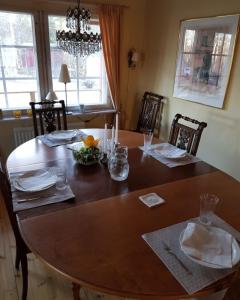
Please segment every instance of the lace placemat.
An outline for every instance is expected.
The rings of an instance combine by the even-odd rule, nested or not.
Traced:
[[[172,159],[166,157],[159,152],[162,150],[166,151],[168,150],[170,151],[175,149],[178,148],[168,143],[159,143],[161,144],[157,144],[151,145],[147,153],[147,154],[152,156],[153,157],[157,160],[164,164],[170,168],[181,166],[193,163],[200,161],[200,159],[199,158],[194,156],[187,153],[184,157],[180,158]],[[143,151],[144,151],[144,147],[142,146],[138,147]]]
[[[81,130],[77,130],[77,136],[70,140],[58,140],[50,139],[48,135],[49,134],[42,135],[37,137],[37,139],[41,140],[43,143],[49,147],[54,147],[62,145],[70,144],[76,142],[78,142],[85,138],[87,135],[83,132]]]
[[[142,237],[152,249],[154,252],[162,261],[176,279],[190,295],[195,293],[222,278],[234,272],[236,269],[215,269],[199,265],[188,258],[180,249],[179,237],[181,232],[185,229],[189,220],[152,232],[143,234]],[[231,233],[236,239],[240,241],[240,233],[216,215],[213,218],[213,225],[217,226]],[[190,220],[193,221],[198,222],[198,218]]]
[[[24,192],[16,190],[13,184],[15,178],[24,172],[10,173],[10,179],[12,195],[13,207],[13,211],[16,212],[23,210],[29,209],[46,205],[56,203],[63,202],[74,198],[75,196],[72,191],[70,185],[69,187],[68,183],[64,189],[58,190],[55,185],[45,190],[34,192]],[[48,169],[52,172],[56,174],[57,168],[53,167]]]

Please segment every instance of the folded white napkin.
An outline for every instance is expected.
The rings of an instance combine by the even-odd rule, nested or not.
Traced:
[[[232,235],[223,230],[219,228],[213,227],[205,227],[202,225],[194,223],[188,223],[186,228],[180,241],[181,248],[184,253],[196,259],[225,268],[230,268],[233,266],[232,261],[232,245],[233,239]]]
[[[15,185],[16,188],[24,191],[29,191],[40,190],[52,185],[56,184],[56,175],[51,174],[51,173],[46,170],[41,170],[33,172],[28,172],[25,174],[16,178]]]
[[[185,151],[187,150],[183,150],[176,147],[169,149],[158,150],[154,150],[167,158],[173,159],[176,158],[181,158],[185,157],[187,152]]]

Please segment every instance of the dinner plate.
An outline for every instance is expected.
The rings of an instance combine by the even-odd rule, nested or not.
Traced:
[[[191,256],[183,250],[181,246],[182,244],[182,240],[184,232],[184,230],[183,230],[180,235],[179,240],[181,249],[188,258],[194,262],[200,265],[212,268],[219,269],[224,269],[227,268],[219,265],[213,264],[203,261],[200,260]],[[240,258],[240,249],[238,244],[235,238],[233,236],[232,245],[232,265],[234,266],[239,262]],[[215,229],[220,229],[220,228],[215,227],[211,227],[211,229],[217,228]],[[222,230],[225,231],[222,229],[220,230]]]
[[[66,140],[71,140],[77,135],[77,131],[75,130],[61,130],[59,131],[54,131],[48,134],[48,138],[54,140],[58,141],[61,140],[59,141]]]
[[[177,149],[173,149],[171,150],[156,150],[154,151],[158,153],[159,154],[160,154],[169,159],[177,160],[185,158],[187,156],[187,152],[185,150]]]
[[[57,180],[57,176],[54,174],[45,169],[41,170],[39,170],[26,172],[17,177],[14,181],[13,184],[16,189],[20,191],[27,192],[35,192],[45,190],[49,188],[55,184]]]

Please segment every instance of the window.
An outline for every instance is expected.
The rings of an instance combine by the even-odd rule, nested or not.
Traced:
[[[56,46],[56,30],[62,29],[67,30],[65,26],[66,20],[64,16],[55,16],[51,15],[42,17],[40,13],[33,14],[29,13],[0,11],[0,108],[4,109],[29,108],[29,103],[34,97],[36,100],[45,99],[47,93],[52,89],[56,92],[58,99],[65,99],[65,84],[58,81],[61,65],[63,63],[67,64],[70,74],[71,82],[67,84],[68,106],[77,107],[82,104],[92,107],[101,106],[105,106],[110,104],[107,80],[102,51],[87,57],[75,57],[64,52]],[[35,40],[35,32],[47,32],[47,28],[50,36],[46,35],[44,40],[39,40],[39,33],[36,37],[37,43]],[[100,30],[98,22],[95,18],[91,27],[91,31],[99,32]],[[35,29],[34,22],[37,17],[37,24]]]
[[[6,12],[0,11],[0,67],[1,65],[0,74],[0,107],[3,109],[27,107],[29,106],[30,97],[30,93],[36,92],[38,98],[39,90],[36,49],[36,46],[34,34],[34,27],[33,16],[30,14]]]
[[[68,105],[73,106],[81,104],[90,105],[96,105],[107,104],[107,82],[102,51],[86,57],[75,57],[64,52],[56,46],[56,30],[68,30],[65,26],[66,18],[61,16],[48,16],[49,28],[49,34],[50,46],[53,90],[54,90],[59,98],[65,99],[64,84],[57,81],[58,80],[61,64],[64,63],[68,65],[69,73],[70,71],[71,83],[67,83],[68,101]],[[98,24],[91,24],[91,31],[100,33],[100,29]]]

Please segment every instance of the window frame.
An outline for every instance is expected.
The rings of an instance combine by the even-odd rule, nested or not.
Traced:
[[[53,85],[51,65],[51,58],[49,34],[49,29],[48,16],[65,16],[66,12],[65,9],[53,11],[53,9],[45,10],[26,9],[18,8],[5,8],[0,6],[0,11],[16,13],[22,13],[31,14],[33,21],[33,36],[35,44],[36,54],[36,63],[37,80],[39,95],[40,99],[35,100],[45,99],[48,92],[53,89]],[[109,88],[108,86],[106,97],[107,102],[104,104],[89,105],[85,104],[85,110],[88,112],[105,110],[114,108],[111,97]],[[2,110],[5,115],[9,116],[12,112],[18,108],[4,108]],[[79,111],[79,105],[75,105],[73,106],[68,106],[69,109],[77,114]],[[91,17],[94,19],[99,19],[96,15],[94,9]],[[25,107],[23,108],[19,108],[19,110],[25,110],[29,107]],[[106,79],[107,81],[107,74]]]
[[[4,45],[0,47],[3,48],[11,48],[16,49],[27,48],[31,48],[35,51],[36,59],[36,79],[37,93],[38,91],[40,96],[41,94],[41,90],[40,75],[39,66],[40,64],[38,58],[38,47],[36,37],[37,34],[36,23],[37,14],[36,11],[27,9],[25,10],[19,9],[0,8],[0,11],[3,12],[8,13],[23,14],[27,14],[31,16],[32,27],[33,37],[33,46],[8,45]],[[4,90],[3,93],[4,97],[7,97],[6,96],[6,81],[8,80],[12,80],[16,79],[18,80],[22,80],[33,79],[31,78],[25,78],[21,79],[17,77],[10,77],[10,79],[4,77],[6,76],[2,77]],[[28,109],[28,107],[20,108],[12,108],[6,107],[8,108],[2,108],[0,109],[4,112],[11,112],[15,110],[21,110]],[[7,92],[7,94],[19,94],[28,93],[26,92],[28,91],[24,92],[14,91],[16,92]],[[8,107],[8,100],[5,98],[5,103],[6,103]],[[2,57],[1,55],[0,60],[1,61],[2,61]]]

